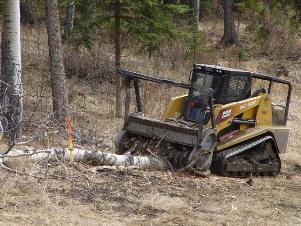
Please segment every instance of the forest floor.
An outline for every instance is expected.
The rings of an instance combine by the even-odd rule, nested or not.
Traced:
[[[282,162],[282,169],[280,174],[276,177],[253,178],[253,183],[250,187],[244,178],[227,178],[211,175],[207,178],[203,178],[184,173],[117,169],[107,169],[97,170],[90,166],[78,163],[41,163],[16,162],[12,167],[21,171],[27,171],[24,175],[0,170],[0,225],[301,225],[301,155],[300,142],[301,132],[300,128],[301,116],[301,60],[294,61],[287,60],[282,62],[290,72],[287,78],[293,82],[294,88],[288,125],[292,129],[288,153],[281,156]],[[96,145],[97,141],[90,145],[89,141],[83,139],[81,144],[86,148],[97,149],[108,149],[113,152],[112,139],[113,135],[122,125],[122,119],[116,120],[113,116],[114,105],[112,91],[112,83],[100,83],[96,95],[87,81],[83,81],[79,85],[77,79],[71,79],[71,92],[69,96],[74,112],[86,111],[95,117],[88,119],[81,114],[73,118],[79,122],[74,122],[75,126],[81,127],[80,120],[90,121],[90,127],[95,124],[99,125],[94,133],[87,131],[86,137],[92,134],[96,138],[102,134],[102,141],[100,145]],[[43,64],[48,61],[43,58],[45,51],[44,46],[39,46],[39,55],[35,58],[29,56],[34,49],[27,42],[23,59],[29,60],[24,63],[25,79],[28,83],[38,73],[43,73]],[[278,62],[264,58],[253,60],[249,59],[239,64],[240,68],[254,71],[262,69],[262,64],[267,68]],[[32,112],[38,111],[34,104],[36,100],[32,97],[25,100],[26,118],[30,118]],[[45,140],[41,142],[33,142],[32,146],[51,145],[67,145],[62,141]],[[232,66],[230,59],[218,58],[213,62],[226,66]],[[25,88],[25,93],[30,91],[37,92],[40,96],[44,96],[33,86]],[[48,102],[42,100],[39,105],[50,108]],[[87,125],[83,125],[80,130],[86,129]],[[44,81],[42,77],[37,82]],[[81,100],[84,96],[85,104]],[[38,119],[33,117],[32,122]],[[43,129],[47,127],[38,127]]]

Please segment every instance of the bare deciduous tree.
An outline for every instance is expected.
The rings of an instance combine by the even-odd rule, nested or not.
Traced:
[[[68,109],[68,104],[66,82],[64,70],[63,57],[61,43],[61,39],[60,26],[59,19],[58,6],[57,0],[45,0],[46,7],[47,21],[48,41],[50,61],[50,66],[52,82],[53,109],[54,115],[59,122],[64,123],[65,121]]]
[[[8,121],[8,127],[11,133],[10,134],[13,139],[21,135],[21,129],[20,125],[22,121],[23,108],[22,98],[23,94],[21,76],[21,50],[20,27],[20,4],[19,0],[12,0],[8,1],[3,1],[3,19],[2,42],[2,61],[1,80],[2,78],[1,87],[1,103],[2,111],[7,119]]]

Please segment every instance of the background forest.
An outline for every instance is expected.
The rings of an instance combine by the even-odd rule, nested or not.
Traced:
[[[301,6],[298,0],[285,1],[277,0],[270,1],[258,0],[240,0],[212,1],[208,0],[184,1],[159,1],[155,0],[141,1],[130,0],[118,1],[108,1],[87,0],[69,1],[59,1],[60,33],[62,40],[64,70],[60,73],[66,75],[68,89],[68,100],[64,100],[66,107],[60,109],[68,109],[68,101],[70,106],[70,112],[75,124],[81,121],[81,130],[86,134],[90,129],[89,122],[95,126],[100,124],[94,122],[93,109],[97,112],[100,105],[109,117],[117,116],[115,120],[122,115],[122,85],[116,69],[120,67],[141,72],[146,74],[161,75],[174,80],[179,80],[187,82],[193,63],[216,64],[226,66],[259,71],[277,76],[286,76],[289,71],[281,61],[285,59],[298,59],[299,55],[300,19]],[[41,95],[51,94],[48,89],[50,84],[47,50],[46,10],[44,1],[37,1],[23,0],[21,4],[22,38],[24,86],[25,92],[31,92],[25,95],[25,108],[32,108],[36,111],[50,109],[51,101],[43,108]],[[259,68],[246,68],[245,64],[251,60],[258,60],[261,58],[268,59],[271,65],[259,62]],[[92,98],[99,103],[88,107],[89,101],[86,100],[90,93],[95,96],[100,95],[99,90],[108,94],[107,98]],[[158,108],[151,102],[159,97],[155,97],[146,104],[152,108]],[[74,83],[86,90],[80,91],[75,88]],[[31,98],[41,99],[35,108],[36,101]],[[31,122],[33,117],[39,117],[35,115],[29,117]],[[26,85],[27,81],[36,84]],[[64,117],[58,121],[65,121]],[[27,116],[25,109],[25,122]],[[44,113],[50,115],[48,110]],[[42,71],[44,76],[39,76]],[[50,100],[46,97],[45,102]],[[35,103],[29,104],[30,100]],[[33,86],[37,88],[34,92]]]

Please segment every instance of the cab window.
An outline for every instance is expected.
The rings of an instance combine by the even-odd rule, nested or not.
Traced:
[[[250,95],[251,90],[250,77],[248,76],[244,76],[232,75],[231,77],[230,75],[228,90],[227,88],[226,101],[227,103],[242,100],[248,98]]]
[[[196,73],[196,80],[193,85],[194,88],[193,95],[194,96],[200,95],[203,91],[208,92],[208,90],[212,87],[213,77],[214,76],[206,74],[200,73]]]

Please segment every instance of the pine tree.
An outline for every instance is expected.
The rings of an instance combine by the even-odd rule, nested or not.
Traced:
[[[73,30],[74,23],[75,11],[75,3],[76,2],[72,1],[66,6],[65,21],[64,33],[65,39],[68,39],[71,34]]]
[[[87,47],[91,47],[93,38],[91,35],[92,28],[99,27],[114,28],[115,46],[115,61],[116,69],[121,66],[122,49],[124,48],[121,38],[122,34],[131,35],[139,44],[141,49],[147,51],[150,58],[151,56],[160,49],[160,45],[177,36],[179,33],[177,26],[172,22],[175,14],[184,14],[188,9],[182,5],[176,4],[163,4],[157,0],[146,0],[142,1],[138,0],[99,0],[96,5],[98,13],[94,21],[85,18],[85,12],[86,14],[85,6],[86,0],[78,0],[80,16],[81,19],[76,20],[79,22],[76,29],[80,38],[76,44],[83,44]],[[116,95],[116,115],[120,116],[121,112],[120,91],[120,79],[118,74],[115,79]]]
[[[63,57],[61,45],[61,39],[59,17],[57,0],[45,0],[46,7],[47,21],[48,42],[49,50],[50,61],[50,65],[52,84],[53,106],[53,110],[55,118],[61,123],[65,123],[66,115],[67,115],[68,107],[67,91],[66,82],[64,70]]]
[[[117,71],[121,64],[121,14],[120,16],[121,10],[121,4],[120,0],[115,0],[115,47],[115,67],[116,72],[115,77],[115,98],[116,106],[115,113],[116,111],[116,116],[119,117],[121,116],[121,103],[120,80],[120,76],[119,76]]]
[[[221,40],[221,44],[224,45],[233,44],[240,45],[235,29],[235,21],[233,7],[234,9],[234,0],[223,0],[222,3],[223,8],[224,12],[224,32],[223,36]]]

